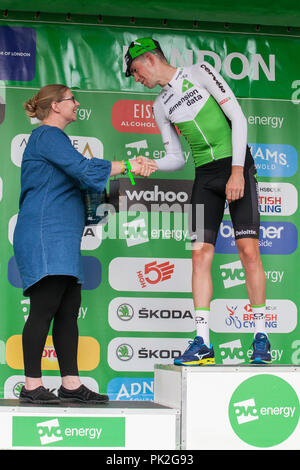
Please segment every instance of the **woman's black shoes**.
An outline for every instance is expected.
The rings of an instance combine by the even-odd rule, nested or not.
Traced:
[[[58,404],[60,403],[60,399],[53,393],[46,389],[45,387],[41,386],[38,387],[33,390],[27,390],[24,385],[21,390],[19,398],[21,402],[25,403],[40,404]]]
[[[62,386],[58,389],[58,397],[53,393],[44,387],[40,386],[33,390],[27,390],[24,385],[21,390],[19,398],[21,403],[41,404],[39,405],[47,404],[45,405],[52,404],[56,405],[65,402],[77,402],[89,404],[101,404],[106,403],[110,400],[107,395],[102,395],[89,390],[86,386],[82,385],[78,389],[72,390],[67,389]]]
[[[90,390],[82,384],[78,389],[72,390],[67,389],[62,386],[58,389],[58,396],[62,401],[67,402],[78,402],[90,404],[100,404],[107,403],[109,400],[107,395],[102,395],[94,392]]]

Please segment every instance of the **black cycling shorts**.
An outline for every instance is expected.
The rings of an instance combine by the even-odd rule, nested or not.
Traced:
[[[196,173],[191,198],[191,207],[189,223],[191,242],[205,242],[215,245],[220,225],[222,221],[224,213],[226,201],[225,188],[231,174],[232,160],[231,156],[218,160],[214,161],[196,168]],[[244,169],[245,188],[243,197],[229,204],[229,210],[234,230],[235,239],[246,238],[259,238],[260,216],[258,202],[258,184],[256,178],[256,171],[251,153],[249,147],[247,147]]]

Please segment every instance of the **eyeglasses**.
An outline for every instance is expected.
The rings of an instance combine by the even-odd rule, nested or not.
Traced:
[[[58,102],[67,101],[68,100],[72,100],[75,104],[75,98],[73,95],[72,97],[66,98],[65,98],[58,100]]]

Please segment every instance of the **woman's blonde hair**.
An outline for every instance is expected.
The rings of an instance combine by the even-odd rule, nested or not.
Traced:
[[[36,95],[23,104],[28,117],[35,117],[41,121],[43,121],[48,115],[50,111],[52,102],[61,100],[68,89],[67,85],[56,84],[48,85],[41,88]]]

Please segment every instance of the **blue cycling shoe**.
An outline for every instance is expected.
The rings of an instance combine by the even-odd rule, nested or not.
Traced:
[[[252,345],[253,349],[253,353],[250,359],[250,364],[271,364],[272,362],[270,351],[270,343],[266,334],[262,333],[257,333],[253,341]]]
[[[212,345],[208,346],[204,344],[203,338],[197,335],[193,341],[189,341],[189,345],[185,352],[174,360],[174,365],[187,366],[198,366],[215,364],[215,359],[213,347]]]

